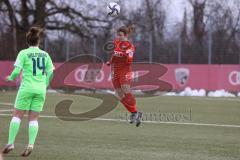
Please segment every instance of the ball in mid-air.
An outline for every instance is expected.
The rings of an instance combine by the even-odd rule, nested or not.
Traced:
[[[120,13],[120,5],[114,2],[110,2],[107,6],[107,12],[109,16],[114,17],[118,16]]]

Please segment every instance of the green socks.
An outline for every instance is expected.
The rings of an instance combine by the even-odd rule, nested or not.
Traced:
[[[13,117],[10,123],[9,131],[9,135],[8,144],[14,144],[14,143],[16,136],[18,133],[20,126],[21,120],[17,117]]]
[[[21,119],[20,119],[17,117],[13,117],[10,123],[9,131],[9,135],[8,144],[14,144],[16,136],[18,133],[20,127]],[[34,145],[38,132],[39,127],[38,125],[38,121],[30,121],[29,124],[29,143],[30,145]]]
[[[34,145],[38,132],[39,126],[38,125],[38,121],[30,121],[29,124],[29,143],[30,145]]]

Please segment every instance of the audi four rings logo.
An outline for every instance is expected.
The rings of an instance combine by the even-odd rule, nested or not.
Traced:
[[[240,85],[240,71],[232,71],[229,75],[229,81],[232,85],[237,86],[235,85]]]

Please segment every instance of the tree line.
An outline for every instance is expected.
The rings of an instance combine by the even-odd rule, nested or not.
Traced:
[[[126,0],[119,1],[121,8],[121,15],[115,18],[109,17],[105,12],[106,1],[102,0],[95,2],[83,0],[74,1],[58,0],[0,0],[0,60],[12,60],[16,58],[18,51],[27,46],[24,39],[27,31],[33,25],[44,28],[43,40],[41,46],[47,50],[52,56],[55,61],[62,61],[66,60],[66,51],[69,57],[81,54],[91,54],[95,49],[97,55],[105,59],[109,56],[103,49],[104,44],[113,38],[114,32],[116,28],[122,25],[135,25],[135,30],[131,37],[136,46],[136,52],[135,61],[149,61],[165,63],[186,63],[203,64],[207,63],[220,64],[240,64],[240,46],[239,42],[240,38],[240,27],[239,23],[240,17],[240,2],[237,0],[231,0],[231,4],[227,5],[225,0],[218,0],[214,1],[206,0],[186,0],[187,6],[185,9],[181,20],[177,22],[169,29],[167,22],[168,17],[164,0],[139,0],[138,8],[132,9],[129,5]]]

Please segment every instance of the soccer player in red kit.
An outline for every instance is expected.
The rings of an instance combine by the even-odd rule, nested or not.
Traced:
[[[125,107],[131,114],[130,119],[130,123],[136,123],[137,128],[141,123],[141,121],[142,113],[137,111],[136,102],[134,95],[131,92],[131,86],[132,76],[131,65],[133,61],[133,57],[135,49],[134,45],[128,40],[128,38],[129,34],[133,31],[133,27],[131,26],[128,27],[125,26],[121,27],[117,30],[117,39],[114,41],[115,47],[112,55],[110,61],[107,62],[107,65],[111,65],[112,77],[112,81],[114,88],[117,93],[118,97],[121,102]]]

